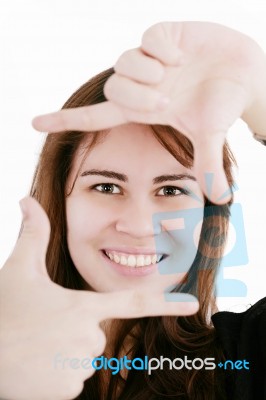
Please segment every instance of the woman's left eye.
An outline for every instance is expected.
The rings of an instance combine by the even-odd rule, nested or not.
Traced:
[[[188,191],[182,188],[180,188],[173,186],[166,186],[162,188],[161,188],[159,192],[156,194],[159,196],[164,196],[171,197],[178,196],[184,194],[188,194]]]
[[[105,184],[100,184],[93,187],[94,190],[101,192],[105,194],[120,194],[121,192],[118,186],[114,184],[104,183]]]

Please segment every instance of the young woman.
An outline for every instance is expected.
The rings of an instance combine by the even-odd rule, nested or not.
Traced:
[[[162,355],[172,360],[187,356],[191,359],[214,357],[217,364],[226,360],[222,342],[224,335],[219,337],[209,317],[217,310],[215,304],[215,278],[226,241],[230,204],[216,206],[206,199],[193,175],[193,151],[191,143],[184,135],[169,126],[128,124],[105,131],[85,133],[75,131],[48,135],[37,168],[31,193],[44,208],[51,222],[51,236],[47,254],[47,266],[50,277],[55,282],[67,288],[106,292],[137,287],[145,291],[149,287],[169,291],[190,293],[198,297],[200,306],[198,314],[188,317],[159,317],[131,320],[112,321],[104,325],[107,337],[107,345],[103,356],[120,358],[126,355],[130,358],[158,358]],[[165,398],[214,399],[224,398],[229,387],[226,380],[236,371],[194,369],[171,370],[167,368],[155,370],[150,376],[147,371],[131,370],[112,375],[110,370],[101,370],[88,380],[79,399],[161,399]],[[103,91],[104,85],[114,71],[110,69],[93,78],[72,95],[63,108],[71,108],[96,104],[106,100]],[[231,172],[233,158],[227,145],[224,146],[224,167],[229,185],[233,184]],[[184,229],[188,221],[199,234],[192,240]],[[189,211],[181,226],[177,225],[183,210]],[[161,220],[161,224],[153,223],[153,218],[157,214]],[[218,329],[221,318],[216,314]],[[243,372],[237,370],[237,380]]]
[[[199,299],[199,310],[195,315],[174,317],[168,316],[117,320],[109,319],[101,325],[108,337],[103,356],[120,358],[126,355],[131,359],[157,358],[164,357],[170,360],[198,360],[200,366],[195,362],[178,369],[166,366],[162,369],[154,369],[150,375],[147,370],[123,369],[114,376],[109,369],[102,369],[85,382],[84,389],[77,399],[163,399],[169,398],[192,399],[218,399],[263,398],[265,391],[263,376],[265,372],[265,343],[263,336],[265,325],[265,299],[261,301],[242,314],[218,313],[215,303],[215,279],[226,241],[230,204],[214,205],[203,193],[202,175],[198,180],[199,168],[191,142],[195,143],[193,125],[189,132],[190,140],[175,128],[191,120],[188,109],[180,107],[186,118],[169,118],[175,110],[174,106],[167,112],[167,101],[159,101],[160,114],[164,114],[164,121],[173,121],[168,124],[160,124],[150,112],[154,102],[149,107],[149,115],[140,115],[133,100],[125,120],[147,123],[143,125],[131,123],[109,129],[83,133],[78,130],[49,134],[42,151],[30,195],[36,198],[46,212],[51,223],[51,234],[46,260],[49,276],[56,283],[69,289],[109,292],[135,288],[145,291],[152,287],[170,293],[180,292],[193,294]],[[113,69],[107,70],[83,85],[64,105],[63,109],[95,105],[106,100],[105,92],[115,105],[130,107],[120,86],[125,74],[120,62],[115,75]],[[234,88],[240,97],[223,117],[215,112],[211,116],[203,106],[206,118],[201,118],[201,123],[216,122],[218,116],[220,130],[213,141],[220,147],[225,130],[243,107],[242,99],[244,91],[225,80],[221,96],[215,104],[216,108],[229,98],[227,90]],[[231,171],[233,157],[225,143],[222,154],[222,163],[228,185],[233,185]],[[157,62],[180,64],[180,59],[169,60],[170,51],[158,40],[162,54],[157,56]],[[206,368],[200,361],[215,358],[215,368]],[[213,86],[200,85],[213,101]],[[151,54],[156,60],[156,46],[146,38]],[[227,361],[238,362],[236,368],[223,368]],[[255,114],[252,106],[245,114],[248,121]],[[198,141],[201,152],[206,142],[204,135]],[[55,124],[69,128],[61,113],[61,125]],[[208,73],[212,84],[217,77],[210,73],[211,67]],[[146,82],[146,89],[150,91],[154,82]],[[87,119],[72,123],[78,128]],[[227,67],[222,72],[226,78],[231,69]],[[117,83],[117,92],[111,87],[110,82]],[[256,110],[265,108],[261,103],[256,103]],[[196,99],[186,93],[185,100]],[[175,70],[169,66],[168,76]],[[137,82],[148,80],[138,76]],[[219,81],[214,89],[222,89]],[[207,161],[210,162],[210,154],[207,150]],[[128,76],[134,73],[128,68]],[[120,109],[119,120],[123,114]],[[208,65],[212,65],[211,57]]]

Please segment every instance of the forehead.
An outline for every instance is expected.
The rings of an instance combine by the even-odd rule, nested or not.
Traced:
[[[178,162],[172,154],[160,144],[158,140],[154,137],[153,132],[151,127],[144,125],[132,123],[116,127],[111,129],[103,135],[94,147],[88,151],[85,150],[90,147],[90,139],[83,143],[78,150],[74,160],[72,172],[77,173],[79,169],[96,168],[106,169],[110,168],[119,172],[123,172],[128,171],[128,173],[140,172],[144,173],[144,171],[152,173],[152,174],[170,172],[185,172],[189,170]]]

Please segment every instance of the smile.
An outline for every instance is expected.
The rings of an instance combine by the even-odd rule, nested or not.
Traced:
[[[122,253],[115,251],[107,251],[103,250],[104,253],[109,259],[117,264],[130,267],[133,268],[143,267],[153,265],[158,263],[164,258],[164,254],[144,254],[146,255],[138,254],[128,254]]]

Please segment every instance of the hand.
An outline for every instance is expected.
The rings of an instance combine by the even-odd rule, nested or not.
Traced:
[[[109,293],[99,293],[66,289],[52,282],[48,276],[45,264],[46,249],[48,244],[50,228],[48,218],[38,203],[32,198],[27,198],[21,203],[25,211],[23,232],[18,240],[13,252],[0,272],[0,302],[1,306],[0,321],[0,398],[15,400],[74,399],[82,390],[84,381],[96,372],[91,368],[76,368],[63,364],[57,365],[57,355],[65,359],[76,358],[81,359],[88,358],[92,359],[102,354],[105,348],[106,338],[100,327],[100,322],[107,319],[167,315],[189,315],[197,312],[198,304],[194,296],[174,293],[175,302],[165,302],[163,294],[132,291],[125,291]]]
[[[249,115],[249,111],[256,102],[262,86],[261,77],[265,75],[266,65],[264,53],[252,39],[240,33],[217,24],[202,22],[169,22],[154,25],[144,33],[141,47],[126,52],[120,57],[115,66],[116,73],[107,81],[104,91],[109,101],[98,105],[63,111],[37,118],[33,122],[33,126],[39,130],[59,131],[72,129],[85,131],[102,129],[132,121],[141,123],[170,125],[182,132],[193,142],[195,153],[195,174],[203,191],[213,202],[223,203],[229,200],[232,194],[220,198],[229,188],[223,169],[223,146],[228,129],[240,116]],[[213,174],[213,186],[211,196],[207,190],[210,182],[206,181],[206,174]]]

